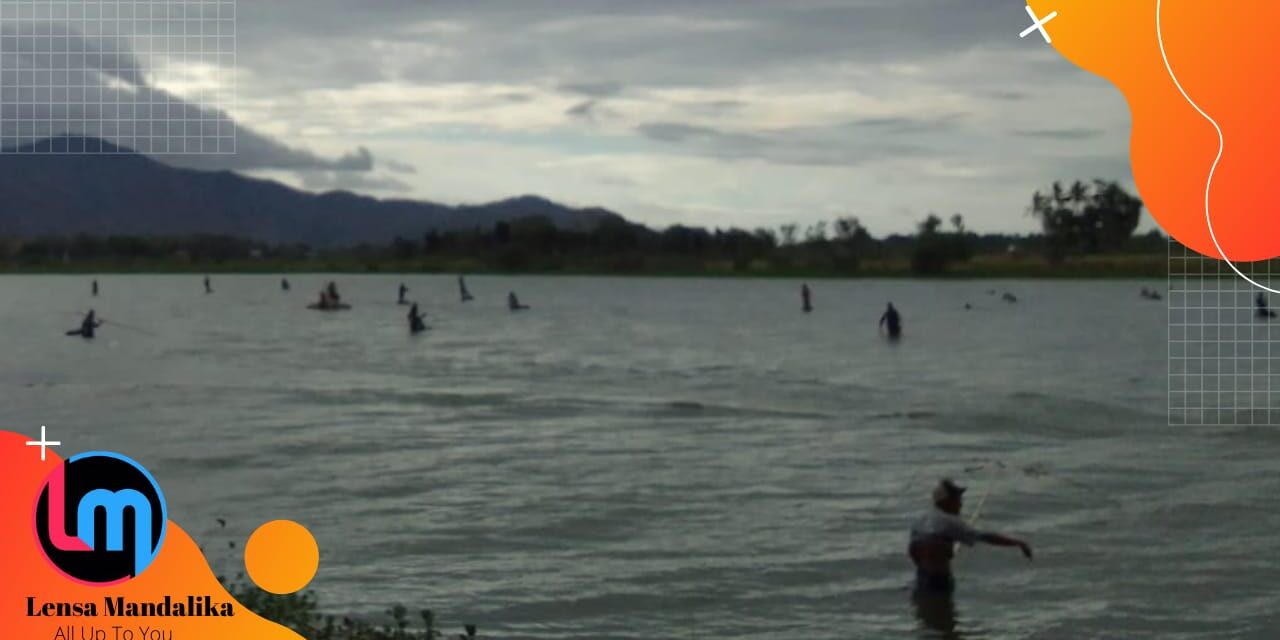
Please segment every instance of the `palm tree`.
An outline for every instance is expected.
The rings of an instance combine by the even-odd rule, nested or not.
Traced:
[[[1029,213],[1040,221],[1050,245],[1051,257],[1060,259],[1070,250],[1093,252],[1117,249],[1131,236],[1139,221],[1143,204],[1141,200],[1129,194],[1117,183],[1095,179],[1090,185],[1078,180],[1065,188],[1061,182],[1054,182],[1049,193],[1034,192]]]
[[[942,224],[942,221],[936,214],[930,213],[925,220],[919,223],[919,231],[921,236],[930,236],[936,234],[939,228]]]

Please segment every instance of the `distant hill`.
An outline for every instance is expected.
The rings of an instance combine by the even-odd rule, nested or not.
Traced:
[[[603,220],[621,216],[601,208],[575,209],[530,195],[482,205],[456,207],[423,201],[383,200],[342,191],[317,194],[300,191],[272,181],[251,178],[227,171],[213,172],[174,168],[139,153],[101,140],[60,137],[0,155],[0,237],[70,236],[74,234],[172,236],[202,233],[240,236],[270,243],[304,243],[319,247],[341,247],[366,243],[385,244],[397,236],[418,238],[427,231],[492,227],[496,222],[543,215],[561,229],[590,230]],[[102,153],[75,155],[37,152],[50,148],[99,149]]]

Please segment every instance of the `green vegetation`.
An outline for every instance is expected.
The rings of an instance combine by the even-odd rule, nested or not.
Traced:
[[[435,614],[429,610],[420,611],[421,626],[413,627],[405,607],[398,604],[385,612],[391,621],[382,625],[372,625],[345,617],[339,620],[335,616],[319,614],[317,599],[309,592],[281,596],[265,592],[250,583],[242,575],[233,581],[224,581],[224,585],[236,600],[250,610],[267,619],[289,628],[308,640],[437,640],[446,636],[436,628]],[[472,639],[477,637],[475,625],[466,625],[461,633],[454,637]]]
[[[219,580],[231,595],[243,606],[266,619],[277,623],[294,631],[308,640],[438,640],[445,637],[473,640],[478,637],[476,625],[465,625],[460,633],[447,636],[437,628],[435,613],[425,608],[419,612],[420,624],[416,625],[409,618],[408,610],[399,604],[385,611],[389,622],[379,625],[370,624],[362,621],[322,614],[319,609],[317,597],[309,591],[286,595],[277,595],[261,590],[240,572],[233,578],[219,575]],[[235,549],[234,543],[229,543],[229,547]]]
[[[1126,192],[1118,184],[1095,180],[1091,185],[1078,181],[1067,187],[1055,182],[1046,194],[1038,191],[1034,194],[1030,211],[1031,215],[1040,220],[1048,242],[1048,254],[1051,260],[1060,260],[1073,253],[1080,252],[1093,254],[1124,249],[1138,224],[1143,206],[1142,201]]]
[[[933,213],[920,222],[917,234],[875,238],[857,217],[842,217],[809,225],[785,224],[776,229],[710,229],[677,225],[659,231],[618,218],[607,219],[591,231],[560,230],[544,217],[534,216],[498,223],[491,228],[445,232],[429,231],[419,238],[398,238],[384,246],[364,245],[340,249],[313,248],[303,245],[272,245],[224,236],[164,237],[91,237],[0,240],[0,272],[236,272],[253,273],[352,272],[494,273],[828,277],[883,277],[906,276],[948,277],[1161,277],[1167,273],[1169,240],[1157,231],[1134,237],[1143,203],[1116,184],[1097,181],[1066,186],[1055,183],[1047,192],[1034,194],[1028,213],[1042,223],[1043,234],[977,234],[966,229],[962,214],[950,215],[949,224]]]

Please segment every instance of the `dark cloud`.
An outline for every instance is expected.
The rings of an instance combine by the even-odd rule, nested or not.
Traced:
[[[597,100],[587,100],[575,105],[566,111],[566,115],[581,117],[590,117],[592,110],[597,104]]]
[[[326,158],[307,150],[290,146],[272,138],[236,125],[235,153],[229,154],[192,154],[170,155],[159,154],[166,163],[176,166],[206,170],[228,170],[247,171],[269,169],[296,171],[326,171],[340,173],[362,173],[373,171],[374,159],[370,151],[363,147],[334,158]]]
[[[1027,100],[1032,96],[1028,92],[1011,90],[995,90],[991,91],[981,92],[977,95],[982,98],[1004,101],[1022,101]]]
[[[391,159],[380,159],[379,164],[387,168],[389,171],[400,174],[410,175],[418,173],[416,167],[412,164]]]
[[[100,35],[90,38],[65,24],[46,22],[10,22],[0,26],[0,53],[7,63],[4,69],[30,71],[43,74],[57,72],[66,73],[64,86],[85,86],[92,72],[115,78],[133,86],[146,86],[145,70],[131,50],[128,42],[118,37],[107,35]],[[51,83],[34,76],[28,85]],[[5,81],[4,86],[13,87],[20,83]]]
[[[854,166],[888,156],[897,157],[918,156],[928,151],[925,147],[899,139],[868,140],[861,143],[832,144],[832,130],[824,127],[811,127],[765,130],[749,133],[725,131],[705,126],[674,122],[655,122],[641,125],[637,129],[639,133],[656,142],[685,145],[690,152],[727,160],[758,159],[784,165],[811,165]]]
[[[193,168],[247,170],[261,169],[322,170],[359,173],[372,169],[373,160],[369,150],[361,148],[332,160],[303,149],[293,147],[239,124],[218,107],[191,102],[148,81],[148,70],[121,37],[88,36],[66,25],[27,22],[5,24],[0,41],[0,140],[10,149],[60,135],[96,137],[147,154],[163,156],[169,164]],[[56,40],[58,52],[50,50]]]
[[[669,219],[689,201],[734,212],[744,209],[733,195],[701,193],[712,181],[742,183],[779,211],[841,206],[856,196],[858,208],[883,211],[885,228],[901,223],[887,212],[958,208],[973,211],[974,223],[1027,224],[1021,213],[1027,191],[1043,181],[1103,170],[1112,178],[1127,179],[1127,112],[1122,98],[1102,81],[1074,67],[1042,43],[1016,37],[1028,22],[1021,2],[1006,0],[578,0],[273,0],[238,3],[237,35],[241,123],[232,123],[214,102],[184,91],[181,108],[226,121],[237,133],[237,156],[172,156],[171,161],[209,168],[295,170],[310,187],[395,191],[405,184],[374,171],[374,154],[361,149],[335,158],[304,150],[300,131],[320,131],[326,149],[351,149],[365,143],[378,151],[379,169],[405,178],[424,198],[462,182],[473,186],[454,197],[485,201],[532,189],[612,204],[616,195],[643,183],[648,208]],[[142,64],[124,42],[87,38],[81,48],[98,47],[110,62],[82,71],[115,91],[150,91]],[[410,168],[439,160],[439,153],[474,160],[417,175]],[[98,111],[54,114],[93,122]],[[863,178],[856,191],[845,183]]]
[[[1076,128],[1068,129],[1047,129],[1019,130],[1012,132],[1019,137],[1062,140],[1082,140],[1098,138],[1107,135],[1107,131],[1100,129]]]
[[[367,148],[361,147],[355,151],[348,153],[342,156],[335,161],[328,163],[329,167],[337,171],[353,172],[363,172],[370,171],[373,167],[373,156]]]
[[[701,106],[717,110],[735,110],[747,106],[748,102],[740,100],[723,99],[721,100],[714,100],[701,103]]]
[[[744,147],[764,143],[764,138],[748,135],[727,133],[710,127],[672,122],[656,122],[644,124],[638,127],[638,131],[651,139],[663,142],[705,142]]]
[[[268,169],[278,169],[294,171],[328,171],[344,173],[372,171],[374,160],[370,151],[362,147],[335,159],[325,158],[306,150],[288,146],[276,140],[238,126],[234,153],[214,154],[193,153],[173,154],[156,153],[169,165],[205,170],[227,170],[246,171]]]
[[[444,112],[423,130],[472,132],[485,157],[509,167],[525,167],[525,152],[568,163],[577,154],[622,154],[609,175],[625,175],[631,160],[648,167],[679,159],[687,171],[644,174],[643,185],[655,211],[676,211],[690,198],[685,183],[703,184],[727,165],[746,173],[742,158],[802,169],[807,189],[744,174],[743,179],[780,209],[811,210],[857,196],[861,208],[881,211],[958,208],[973,211],[974,224],[1022,226],[1025,193],[1047,177],[1069,178],[1082,169],[1079,155],[1112,160],[1095,164],[1126,178],[1127,116],[1123,101],[1104,82],[1074,67],[1044,44],[1016,37],[1028,22],[1021,3],[1005,0],[466,0],[351,2],[347,0],[274,0],[240,4],[240,61],[253,72],[245,92],[284,99],[312,88],[353,90],[380,82],[424,89],[423,108]],[[469,195],[484,200],[531,188],[527,173],[513,168],[506,173],[485,169],[483,182],[491,192]],[[479,95],[521,108],[475,119]],[[843,167],[857,167],[866,180],[852,196]],[[576,193],[575,170],[545,188]],[[738,211],[730,196],[708,195],[697,200]],[[1026,150],[1029,138],[1075,142]],[[435,87],[476,88],[463,99]],[[596,191],[590,197],[610,205],[610,191]],[[902,222],[885,212],[883,227],[894,228]],[[934,201],[928,200],[930,184],[939,184]],[[541,108],[551,117],[530,117]]]
[[[536,83],[586,97],[611,97],[626,88],[649,86],[726,86],[761,77],[853,61],[866,65],[928,61],[986,46],[1007,51],[1013,56],[1029,49],[1016,36],[1027,19],[1016,4],[992,0],[701,0],[648,0],[642,3],[605,0],[438,0],[428,3],[403,0],[359,4],[344,0],[277,0],[242,4],[239,9],[239,56],[278,87],[345,87],[399,77],[414,82]]]
[[[897,134],[940,132],[957,128],[967,116],[959,112],[939,116],[928,117],[889,116],[856,119],[846,123],[846,127],[876,129]]]
[[[625,78],[626,86],[723,85],[807,66],[855,61],[866,64],[924,61],[985,46],[1013,51],[1020,43],[1016,36],[1026,18],[1006,2],[987,1],[891,0],[877,1],[777,0],[656,0],[628,3],[604,0],[488,0],[482,4],[461,0],[432,3],[431,17],[443,20],[459,20],[468,31],[434,41],[457,51],[456,66],[421,66],[419,78],[507,81],[517,78],[557,78],[557,85],[597,91],[591,97],[619,88],[612,82],[581,81],[577,78]]]
[[[576,118],[588,120],[594,120],[594,110],[598,104],[598,100],[587,100],[573,106],[565,111],[566,115]]]
[[[607,106],[604,100],[598,99],[589,99],[575,104],[564,112],[573,120],[594,124],[606,119],[619,117],[619,112]]]
[[[620,83],[612,82],[599,82],[595,83],[569,83],[560,85],[559,89],[563,92],[596,98],[604,98],[616,96],[622,92],[624,87]]]

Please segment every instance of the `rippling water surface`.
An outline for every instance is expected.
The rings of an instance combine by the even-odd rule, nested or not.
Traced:
[[[322,566],[313,586],[332,613],[377,614],[393,603],[436,609],[450,628],[471,620],[495,638],[933,638],[910,602],[904,533],[937,476],[954,475],[985,497],[981,523],[1029,537],[1039,554],[1031,564],[1007,550],[984,548],[958,557],[957,638],[1277,638],[1278,435],[1271,429],[1170,428],[1166,423],[1166,309],[1135,294],[1146,282],[814,282],[817,313],[799,314],[798,281],[473,277],[474,304],[458,304],[452,277],[403,277],[428,312],[433,332],[411,339],[393,296],[400,277],[336,277],[354,311],[327,315],[304,309],[323,278],[296,277],[290,294],[269,277],[214,277],[215,294],[204,296],[197,276],[102,277],[103,296],[91,300],[85,277],[0,277],[1,399],[5,428],[34,434],[45,423],[70,452],[103,447],[127,452],[151,468],[167,493],[171,517],[213,550],[244,537],[265,519],[290,518],[307,524],[321,542]],[[875,323],[887,299],[903,309],[906,339],[896,346],[878,339]],[[90,304],[109,322],[94,343],[60,336]],[[535,309],[513,316],[503,306],[512,288]],[[1019,294],[1017,306],[987,295],[992,286]]]

